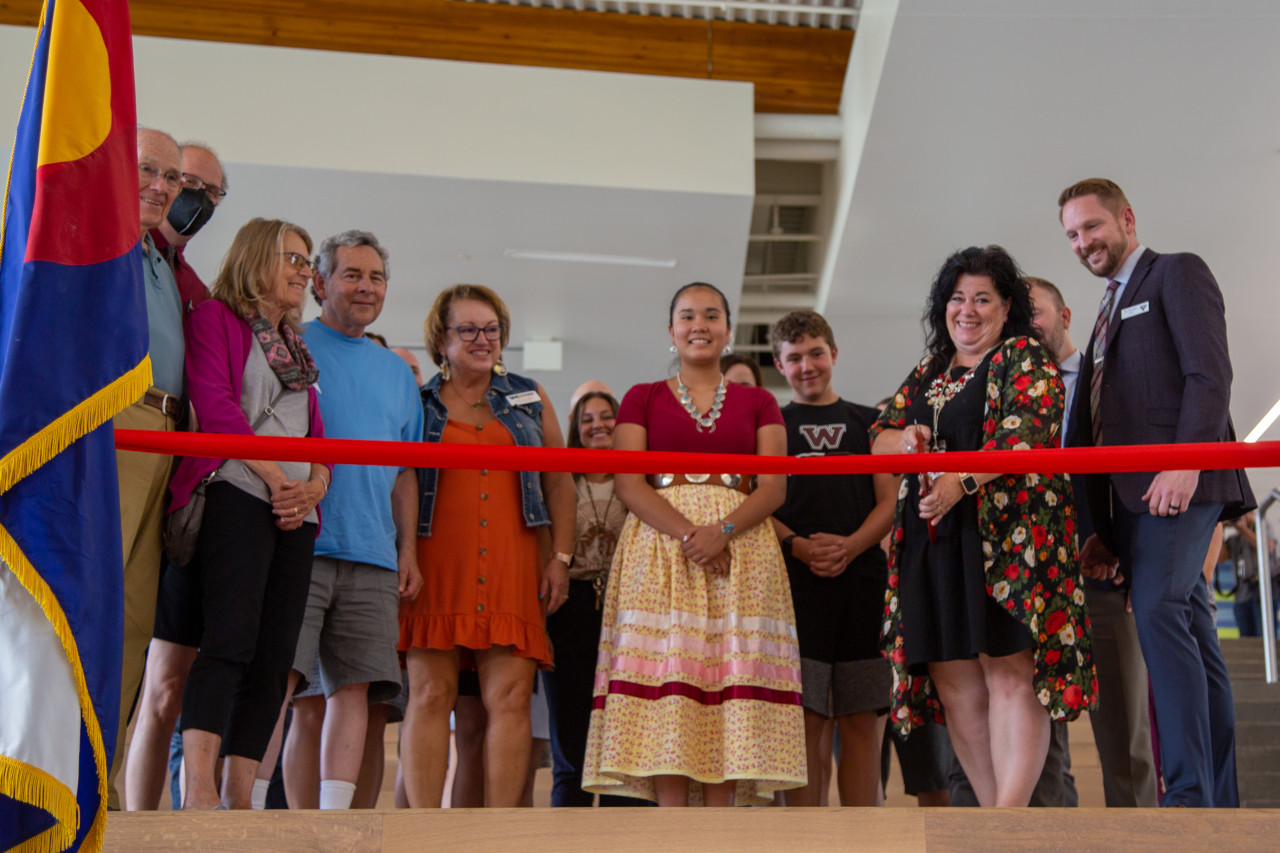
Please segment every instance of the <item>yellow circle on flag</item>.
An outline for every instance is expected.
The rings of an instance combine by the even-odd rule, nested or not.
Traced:
[[[106,138],[111,128],[111,81],[107,50],[98,23],[79,0],[58,0],[54,6],[53,31],[58,36],[51,39],[43,104],[38,161],[40,166],[77,160],[96,150]]]

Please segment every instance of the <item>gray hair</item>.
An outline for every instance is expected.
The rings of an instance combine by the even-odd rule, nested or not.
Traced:
[[[384,278],[390,279],[389,261],[389,253],[380,243],[374,234],[362,230],[352,229],[324,239],[319,248],[318,261],[319,274],[327,279],[331,277],[337,264],[337,250],[341,247],[353,248],[367,246],[375,250],[382,261]]]
[[[341,247],[353,248],[367,246],[375,250],[382,261],[384,278],[389,282],[389,254],[372,233],[357,229],[350,230],[328,237],[320,245],[316,259],[318,274],[328,280],[334,272],[337,262],[337,250]],[[324,304],[317,291],[313,280],[310,289],[314,300],[319,306]]]
[[[207,152],[214,158],[222,175],[222,182],[221,187],[224,192],[229,191],[229,182],[226,169],[224,164],[220,157],[212,147],[205,143],[197,140],[188,140],[180,144],[180,149],[193,148],[198,148]]]
[[[182,145],[180,145],[172,135],[165,131],[139,123],[136,126],[135,134],[143,132],[153,133],[168,139],[178,150],[181,156]]]

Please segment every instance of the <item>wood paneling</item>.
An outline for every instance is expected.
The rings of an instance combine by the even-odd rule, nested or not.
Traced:
[[[134,0],[130,4],[134,32],[142,35],[482,62],[754,82],[756,112],[837,113],[853,31],[721,22],[433,0],[181,0]],[[6,0],[0,3],[0,24],[35,25],[39,12],[39,0]]]
[[[1169,853],[1202,853],[1208,847],[1241,853],[1275,850],[1280,830],[1280,812],[1275,810],[1127,809],[930,809],[908,808],[850,809],[541,809],[325,812],[110,813],[103,850],[136,853],[182,850],[264,851],[299,850],[339,853],[399,853],[458,850],[500,853],[600,853],[601,849],[662,853],[681,851],[842,851],[1020,853],[1030,850],[1108,851],[1149,849]]]

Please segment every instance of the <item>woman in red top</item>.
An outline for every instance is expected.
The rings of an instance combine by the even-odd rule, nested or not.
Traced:
[[[785,497],[785,477],[763,474],[750,496],[742,489],[743,472],[726,468],[711,474],[656,475],[652,484],[643,475],[617,474],[614,486],[630,513],[620,537],[608,583],[583,781],[585,790],[655,800],[661,805],[767,803],[773,791],[802,786],[806,779],[798,649],[789,587],[778,543],[768,521]],[[785,455],[783,419],[773,396],[765,390],[726,382],[718,362],[730,339],[729,307],[722,293],[711,285],[696,282],[680,289],[672,301],[669,330],[680,368],[675,378],[631,388],[622,403],[615,432],[615,449]]]

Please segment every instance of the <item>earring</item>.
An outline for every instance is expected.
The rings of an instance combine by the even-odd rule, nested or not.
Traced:
[[[441,365],[439,367],[439,371],[443,382],[444,381],[449,381],[451,373],[449,363],[447,359],[442,361]]]
[[[673,344],[669,347],[669,351],[673,354],[677,352],[677,350],[674,344]]]
[[[492,372],[498,376],[507,376],[508,370],[504,363],[500,359],[493,364]]]
[[[722,355],[728,355],[733,352],[733,348],[731,343],[726,345],[722,351]]]

